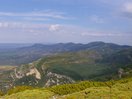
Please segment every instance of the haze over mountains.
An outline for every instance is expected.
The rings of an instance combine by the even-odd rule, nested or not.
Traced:
[[[36,60],[44,56],[58,53],[67,52],[74,52],[84,50],[95,50],[102,54],[108,54],[116,52],[124,49],[131,48],[131,46],[124,45],[124,46],[119,45],[110,43],[98,42],[93,42],[91,43],[86,44],[66,43],[50,44],[32,44],[0,44],[0,65],[18,65],[28,63]]]

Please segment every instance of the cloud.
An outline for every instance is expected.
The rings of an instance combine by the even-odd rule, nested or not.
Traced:
[[[47,21],[51,19],[46,18],[34,17],[25,17],[22,19],[29,21]]]
[[[123,4],[122,9],[121,11],[123,16],[128,18],[132,19],[132,2],[127,2]]]
[[[50,31],[52,32],[60,30],[61,26],[62,25],[56,24],[54,25],[50,25],[49,30]]]
[[[0,24],[0,28],[5,28],[9,26],[10,25],[6,22],[3,23],[2,21]]]
[[[125,3],[124,6],[124,11],[130,13],[132,13],[132,2],[128,2],[130,3]]]
[[[81,33],[81,36],[87,36],[100,37],[105,37],[103,36],[110,37],[115,37],[113,36],[118,37],[123,36],[127,36],[127,35],[123,33],[113,32],[106,32],[108,33],[104,32],[92,31],[88,31],[90,32],[85,32]],[[128,35],[131,36],[132,36],[132,35]]]
[[[22,17],[26,18],[26,16],[28,20],[31,16],[31,20],[32,18],[34,21],[36,17],[36,20],[42,20],[45,18],[49,19],[47,18],[59,19],[63,19],[64,20],[69,19],[73,19],[73,16],[72,18],[67,16],[66,14],[62,12],[48,11],[44,10],[46,11],[41,11],[27,12],[20,13],[18,12],[0,12],[0,16],[2,17],[6,17],[4,16],[9,17]],[[33,18],[34,16],[34,19]]]
[[[22,27],[20,28],[26,27],[26,24],[24,24],[16,22],[0,22],[0,28],[5,28],[6,29],[11,28],[15,28]]]
[[[104,19],[96,15],[94,15],[90,17],[90,19],[92,22],[99,23],[104,23]]]
[[[28,43],[45,42],[50,42],[54,43],[59,42],[72,42],[87,43],[87,42],[100,40],[105,41],[109,41],[107,40],[114,42],[120,42],[117,40],[123,39],[122,41],[125,39],[131,40],[132,34],[130,33],[125,33],[108,31],[103,31],[97,30],[91,29],[93,30],[83,27],[74,25],[58,24],[47,24],[33,23],[15,22],[0,22],[0,42],[24,42]],[[131,41],[130,42],[131,44]]]
[[[123,33],[106,31],[102,32],[103,31],[98,31],[93,29],[92,31],[90,28],[90,30],[86,28],[83,28],[79,26],[71,25],[55,24],[46,24],[42,23],[44,24],[37,23],[39,24],[35,23],[31,23],[17,22],[0,22],[0,30],[10,31],[11,34],[12,30],[19,30],[21,34],[22,31],[26,33],[31,33],[32,35],[32,33],[36,35],[36,34],[40,34],[47,33],[52,34],[53,31],[55,35],[62,35],[66,36],[65,35],[75,36],[79,35],[77,36],[93,36],[97,37],[106,36],[128,36],[128,35],[129,34],[130,37],[131,35],[132,37],[132,34],[131,33]]]
[[[14,22],[16,21],[12,22],[8,22],[4,21],[6,22],[0,22],[0,30],[2,28],[9,29],[13,29],[11,28],[18,29],[16,28],[24,29],[28,28],[26,29],[31,28],[36,29],[40,28],[44,28],[44,29],[48,27],[50,25],[46,24],[39,24],[35,23],[21,22]]]

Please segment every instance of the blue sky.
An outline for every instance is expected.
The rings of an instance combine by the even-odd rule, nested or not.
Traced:
[[[50,43],[67,42],[84,43],[88,43],[94,41],[100,41],[116,43],[121,44],[127,44],[132,45],[132,39],[131,41],[132,35],[132,0],[1,0],[0,5],[0,43]]]

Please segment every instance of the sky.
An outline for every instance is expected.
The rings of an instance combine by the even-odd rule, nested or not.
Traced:
[[[126,45],[132,45],[132,39],[131,41],[132,35],[132,0],[0,0],[0,43],[61,43],[71,42],[78,43],[87,43],[95,41],[100,41],[109,42]]]

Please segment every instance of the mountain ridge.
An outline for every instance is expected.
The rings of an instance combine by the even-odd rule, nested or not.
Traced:
[[[71,52],[83,50],[96,50],[100,51],[101,54],[102,52],[102,55],[105,51],[106,53],[104,54],[108,53],[106,54],[112,53],[116,51],[118,51],[122,49],[131,48],[131,46],[123,45],[119,45],[111,43],[97,42],[88,43],[88,44],[73,43],[69,42],[71,43],[65,43],[51,44],[47,45],[41,44],[33,44],[35,45],[20,48],[16,48],[16,49],[10,51],[10,50],[4,52],[0,52],[0,65],[17,65],[26,64],[36,60],[45,56],[58,53],[67,52]]]

